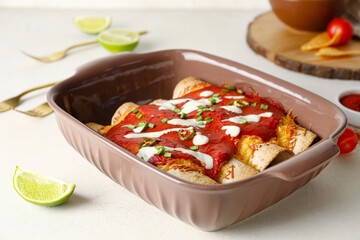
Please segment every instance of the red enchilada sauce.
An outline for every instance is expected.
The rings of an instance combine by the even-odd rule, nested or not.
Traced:
[[[348,108],[353,110],[356,111],[360,112],[360,94],[351,94],[341,98],[340,100],[341,104]]]
[[[127,115],[124,120],[110,129],[104,136],[136,155],[156,166],[163,165],[175,159],[188,159],[204,168],[204,174],[214,179],[223,163],[230,160],[237,151],[236,140],[245,135],[257,135],[265,142],[276,136],[276,129],[282,116],[284,116],[284,110],[280,104],[268,98],[261,98],[256,94],[241,87],[226,86],[222,87],[216,86],[210,86],[191,92],[180,98],[171,100],[155,105],[142,105]]]

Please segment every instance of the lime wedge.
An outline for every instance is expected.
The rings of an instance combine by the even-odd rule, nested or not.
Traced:
[[[139,41],[139,33],[122,28],[111,28],[102,32],[98,35],[98,40],[101,45],[109,51],[113,53],[121,52],[126,51],[132,51],[137,45]]]
[[[106,29],[110,27],[111,21],[111,17],[89,17],[81,16],[77,16],[73,18],[74,24],[82,31],[86,33],[93,34],[97,34]]]
[[[13,179],[13,184],[15,189],[21,197],[28,201],[39,205],[48,206],[53,206],[61,204],[68,200],[68,199],[72,194],[75,188],[75,184],[67,183],[60,180],[53,179],[48,177],[41,174],[23,170],[17,167]]]

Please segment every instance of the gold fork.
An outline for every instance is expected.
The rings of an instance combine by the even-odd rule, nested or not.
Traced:
[[[21,51],[21,52],[29,57],[37,60],[42,62],[49,63],[57,61],[64,58],[69,50],[79,47],[92,44],[98,43],[97,39],[93,41],[87,42],[74,45],[69,47],[64,50],[53,53],[42,57],[33,56],[33,55],[27,53],[22,50]],[[138,31],[138,34],[142,35],[147,33],[147,30]]]
[[[65,57],[68,51],[74,48],[88,45],[98,43],[97,39],[96,41],[92,41],[73,45],[61,51],[56,52],[42,57],[37,57],[27,53],[22,50],[21,51],[21,52],[29,57],[37,60],[43,62],[48,63],[52,62],[57,61]]]
[[[13,108],[14,108],[20,104],[20,99],[25,95],[36,90],[42,89],[54,85],[60,81],[56,81],[58,82],[55,82],[47,84],[32,88],[23,92],[16,96],[8,99],[2,102],[0,102],[0,113],[3,112],[7,111]]]
[[[14,110],[21,113],[34,117],[44,117],[52,113],[53,111],[53,109],[49,106],[47,102],[44,103],[32,109],[25,111],[24,111],[14,108],[12,109]]]

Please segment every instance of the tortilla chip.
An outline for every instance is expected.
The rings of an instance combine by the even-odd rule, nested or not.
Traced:
[[[328,57],[336,57],[347,56],[351,55],[360,54],[360,50],[343,51],[336,48],[331,47],[327,47],[325,48],[321,48],[316,54],[317,56]]]
[[[324,32],[319,34],[313,38],[308,42],[302,45],[301,48],[302,51],[308,51],[326,47],[333,45],[339,41],[341,33],[339,32],[337,32],[330,40],[330,38],[327,32]]]

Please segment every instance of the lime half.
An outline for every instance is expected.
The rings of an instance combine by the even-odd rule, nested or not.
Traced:
[[[81,16],[77,16],[73,18],[74,24],[82,31],[86,33],[93,34],[97,34],[106,29],[110,27],[111,21],[111,17],[89,17]]]
[[[132,51],[137,45],[139,41],[139,33],[122,28],[111,28],[102,32],[98,35],[98,40],[101,45],[109,51],[113,53],[121,52],[126,51]]]
[[[28,201],[39,205],[48,206],[53,206],[61,204],[68,200],[72,194],[75,188],[75,184],[67,183],[60,180],[53,179],[48,177],[41,174],[23,170],[17,167],[13,179],[13,184],[15,189],[21,197]]]

